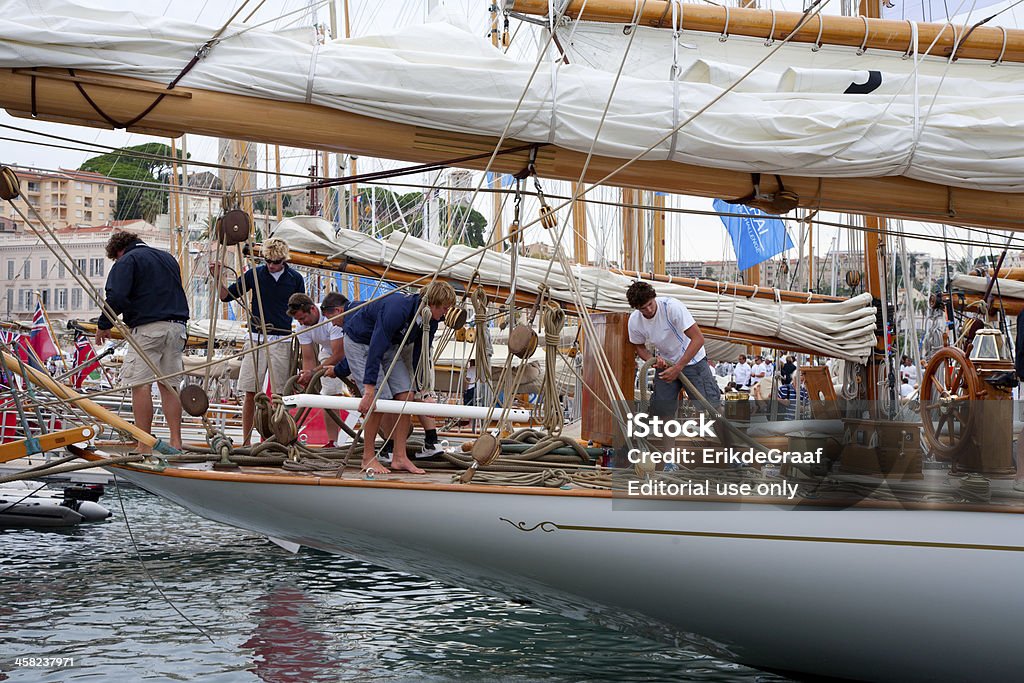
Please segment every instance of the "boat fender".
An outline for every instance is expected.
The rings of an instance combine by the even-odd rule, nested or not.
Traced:
[[[102,521],[112,516],[112,513],[106,508],[98,503],[90,501],[80,501],[75,511],[83,517],[83,521],[90,522]]]

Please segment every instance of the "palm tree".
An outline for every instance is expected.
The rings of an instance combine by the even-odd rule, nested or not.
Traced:
[[[142,219],[151,224],[155,224],[157,216],[163,211],[164,207],[163,198],[159,192],[150,190],[142,193],[139,202],[139,209]]]

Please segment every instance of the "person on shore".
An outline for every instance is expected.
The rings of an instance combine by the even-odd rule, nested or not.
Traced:
[[[288,265],[289,247],[284,240],[271,237],[262,244],[262,253],[265,264],[248,270],[227,288],[221,281],[222,263],[210,263],[210,271],[218,287],[220,301],[227,303],[249,295],[249,336],[243,348],[243,358],[237,386],[244,394],[242,417],[243,427],[243,446],[250,446],[255,414],[255,394],[264,390],[269,375],[271,392],[281,392],[289,378],[292,361],[292,346],[290,340],[281,340],[291,334],[292,321],[287,312],[288,300],[292,294],[305,292],[304,278]],[[252,349],[268,343],[267,347],[252,351]]]
[[[465,372],[464,378],[465,384],[465,388],[463,392],[463,404],[469,406],[473,406],[476,397],[477,371],[475,359],[471,358],[468,362]]]
[[[905,403],[913,395],[915,388],[910,382],[909,377],[903,377],[901,380],[900,390],[899,391],[900,397]]]
[[[113,232],[106,245],[106,256],[114,261],[107,278],[105,290],[106,305],[115,315],[119,314],[143,353],[159,371],[161,377],[172,376],[157,382],[163,410],[170,432],[170,447],[182,448],[181,429],[181,403],[176,389],[183,369],[183,353],[187,339],[188,303],[182,284],[179,264],[169,253],[146,245],[136,234],[126,231]],[[131,386],[132,408],[135,424],[145,432],[151,433],[153,417],[152,383],[158,379],[152,368],[140,355],[133,345],[129,345],[122,368],[121,381]],[[113,322],[104,311],[97,322],[96,344],[101,345],[110,338]]]
[[[913,360],[908,356],[904,356],[901,360],[900,374],[901,378],[906,378],[912,387],[916,387],[918,383],[918,369],[914,364]]]
[[[788,377],[791,382],[792,381],[797,370],[797,366],[795,362],[795,357],[792,355],[788,355],[785,362],[782,367],[780,373],[780,377],[784,382]]]
[[[655,375],[652,399],[652,412],[664,416],[675,414],[679,394],[684,386],[679,375],[684,375],[693,385],[698,393],[713,406],[719,406],[722,394],[707,361],[703,334],[686,306],[677,300],[669,297],[658,297],[653,286],[643,281],[636,281],[627,289],[626,297],[629,304],[634,310],[628,321],[629,340],[634,346],[636,354],[645,362],[653,356],[647,344],[654,346],[655,367],[659,372]],[[697,398],[686,389],[692,400]]]
[[[318,307],[306,293],[293,293],[288,301],[287,313],[299,323],[298,332],[302,368],[297,383],[304,387],[308,385],[317,369],[322,366],[333,367],[344,358],[344,328],[327,321],[342,312],[349,300],[338,292],[329,292]],[[328,440],[324,448],[335,448],[339,433],[340,416],[336,410],[323,409],[324,422]],[[342,380],[326,375],[321,378],[321,395],[335,396],[343,394]],[[330,416],[337,416],[337,421]]]
[[[738,389],[744,391],[749,390],[751,377],[751,367],[747,361],[747,357],[743,354],[739,354],[738,361],[733,370],[733,381]]]
[[[801,385],[798,392],[796,387],[791,377],[782,377],[777,393],[777,397],[780,405],[784,411],[782,417],[785,420],[792,420],[796,419],[798,403],[806,406],[809,400],[809,394],[805,386]]]
[[[353,378],[362,385],[362,397],[358,410],[364,417],[364,451],[362,468],[379,474],[390,471],[376,460],[375,439],[383,415],[371,409],[377,399],[412,400],[415,366],[421,351],[424,323],[428,322],[428,350],[439,322],[456,302],[455,289],[447,282],[435,281],[424,288],[420,294],[389,294],[367,303],[350,314],[346,322],[346,355]],[[393,447],[392,468],[419,474],[424,472],[409,460],[406,447],[410,423],[409,415],[400,415],[391,436]],[[429,311],[426,321],[420,317],[424,306]]]

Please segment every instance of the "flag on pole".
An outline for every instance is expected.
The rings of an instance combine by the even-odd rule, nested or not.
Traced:
[[[13,353],[17,346],[16,339],[17,333],[11,330],[4,328],[0,328],[0,350],[10,353]],[[11,378],[5,364],[0,363],[0,386],[7,387],[12,387]]]
[[[58,354],[57,350],[49,331],[41,305],[38,301],[33,315],[32,324],[32,329],[29,336],[29,342],[39,359],[44,362],[50,358]]]
[[[782,221],[772,217],[757,209],[739,204],[732,204],[716,199],[713,204],[715,210],[721,213],[744,214],[743,216],[720,216],[731,238],[739,269],[744,270],[763,262],[784,251],[793,248],[793,244]]]
[[[81,388],[86,378],[95,373],[98,375],[99,366],[99,362],[96,358],[96,354],[89,339],[83,333],[79,332],[76,336],[75,347],[74,367],[80,367],[74,378],[74,384],[76,388]]]
[[[19,333],[14,333],[12,344],[22,362],[35,369],[45,372],[44,366],[30,342],[30,335]]]

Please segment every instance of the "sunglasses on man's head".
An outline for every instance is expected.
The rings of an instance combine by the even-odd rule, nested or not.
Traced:
[[[265,261],[267,264],[278,265],[285,263],[285,259],[266,259]]]

